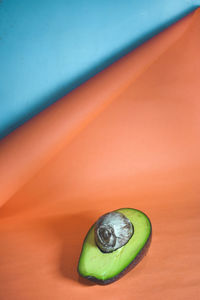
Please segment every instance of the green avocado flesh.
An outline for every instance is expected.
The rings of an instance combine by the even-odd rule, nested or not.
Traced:
[[[134,234],[130,239],[127,244],[116,250],[110,253],[103,253],[97,246],[95,242],[94,229],[94,224],[90,229],[85,239],[79,261],[78,270],[79,274],[84,277],[93,278],[98,280],[105,281],[111,279],[121,273],[128,265],[132,263],[139,253],[144,247],[148,240],[151,234],[151,224],[148,218],[145,214],[138,210],[129,208],[124,208],[115,211],[120,212],[126,216],[130,220],[134,227]]]

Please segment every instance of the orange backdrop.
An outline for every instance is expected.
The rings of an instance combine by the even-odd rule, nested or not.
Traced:
[[[0,300],[93,299],[153,299],[199,299],[200,247],[200,200],[200,58],[200,9],[193,13],[128,55],[50,107],[1,141],[0,151]],[[83,239],[90,226],[101,214],[121,207],[133,207],[144,211],[150,217],[153,227],[153,240],[147,257],[132,271],[119,281],[107,286],[92,285],[79,279],[76,269]]]

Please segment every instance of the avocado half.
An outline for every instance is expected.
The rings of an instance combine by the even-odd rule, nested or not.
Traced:
[[[98,284],[104,285],[109,284],[119,279],[138,264],[146,254],[151,242],[152,230],[151,222],[147,216],[142,212],[138,210],[130,208],[123,208],[114,211],[120,212],[126,216],[130,220],[133,225],[134,229],[134,233],[130,239],[127,244],[116,250],[110,253],[103,253],[96,244],[95,240],[95,236],[94,229],[95,224],[91,227],[86,236],[83,245],[78,265],[78,272],[81,276],[90,280]]]

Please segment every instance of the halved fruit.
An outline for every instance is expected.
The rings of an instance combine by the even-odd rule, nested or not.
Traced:
[[[102,252],[96,244],[95,239],[95,230],[94,232],[95,223],[91,228],[87,234],[83,244],[78,266],[78,271],[81,276],[102,285],[108,284],[113,282],[119,279],[139,263],[139,262],[146,254],[151,242],[152,229],[150,220],[144,213],[138,210],[130,208],[122,208],[115,211],[121,213],[130,220],[132,224],[134,229],[134,233],[130,239],[125,245],[118,249],[110,253],[106,253]]]

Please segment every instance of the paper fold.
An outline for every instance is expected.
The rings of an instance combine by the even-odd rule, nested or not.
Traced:
[[[181,37],[189,26],[194,15],[191,14],[171,27],[149,41],[108,68],[42,112],[2,140],[0,144],[0,205],[2,205],[11,197],[39,171],[44,166],[54,157],[57,152],[73,138],[103,110],[110,103],[142,74],[159,57]]]

